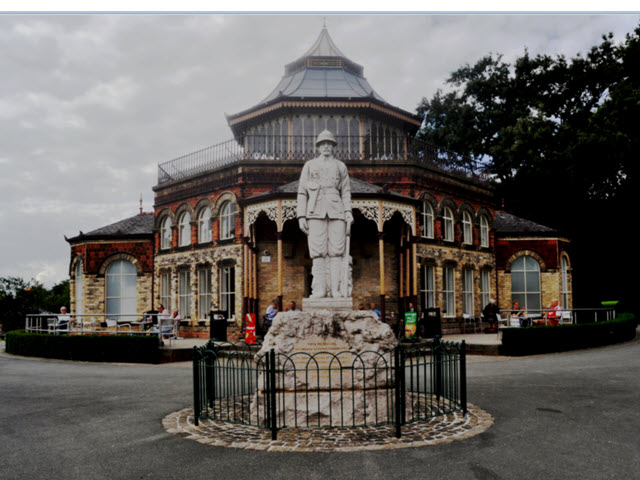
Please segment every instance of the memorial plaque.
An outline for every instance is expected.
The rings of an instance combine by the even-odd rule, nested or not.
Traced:
[[[290,355],[293,365],[290,367],[285,364],[285,369],[295,369],[296,389],[306,385],[308,388],[321,389],[336,388],[342,385],[343,387],[351,384],[351,368],[354,356],[345,340],[340,338],[311,335],[298,341]]]

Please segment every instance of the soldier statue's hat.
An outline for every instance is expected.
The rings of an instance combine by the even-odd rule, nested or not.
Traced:
[[[319,134],[315,143],[316,147],[318,146],[323,142],[329,142],[333,143],[334,146],[337,146],[337,142],[334,137],[332,133],[328,130],[325,130]]]

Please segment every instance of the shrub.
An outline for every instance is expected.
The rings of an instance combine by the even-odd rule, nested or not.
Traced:
[[[633,314],[623,313],[616,318],[608,321],[585,324],[549,326],[535,326],[524,328],[507,328],[502,331],[502,345],[500,349],[500,354],[516,356],[556,352],[588,348],[617,343],[630,340],[635,337],[637,323]]]
[[[159,339],[155,336],[93,335],[56,335],[32,333],[21,330],[15,330],[6,334],[6,352],[18,355],[71,360],[106,362],[151,363],[160,363]]]

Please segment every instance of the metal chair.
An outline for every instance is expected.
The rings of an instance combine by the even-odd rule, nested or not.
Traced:
[[[571,324],[574,322],[573,321],[570,310],[562,310],[560,323],[563,324]]]
[[[120,329],[124,327],[128,327],[130,335],[132,331],[131,329],[131,325],[127,323],[120,324],[116,319],[106,319],[107,329],[107,330],[110,328],[114,328],[115,330],[113,333],[117,334],[120,333]]]
[[[177,339],[177,325],[174,319],[168,318],[159,318],[158,323],[158,331],[161,342],[165,336],[169,341],[170,346],[173,339]]]
[[[474,333],[476,333],[479,328],[479,319],[477,316],[473,316],[469,314],[463,314],[463,333],[466,333],[466,328],[468,324],[469,324],[473,325],[474,329]]]

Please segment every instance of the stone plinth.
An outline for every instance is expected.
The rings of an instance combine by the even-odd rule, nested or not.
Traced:
[[[341,312],[320,310],[314,311],[278,313],[256,357],[265,356],[273,349],[276,354],[276,399],[278,422],[280,426],[356,425],[388,422],[392,413],[393,388],[392,350],[397,343],[392,331],[388,325],[379,321],[372,311],[355,311]],[[258,380],[258,391],[252,402],[252,418],[258,424],[258,415],[264,420],[265,392],[265,377],[261,374]]]
[[[353,301],[351,297],[339,297],[335,298],[302,298],[302,308],[304,312],[318,311],[341,312],[351,312],[353,309]]]

